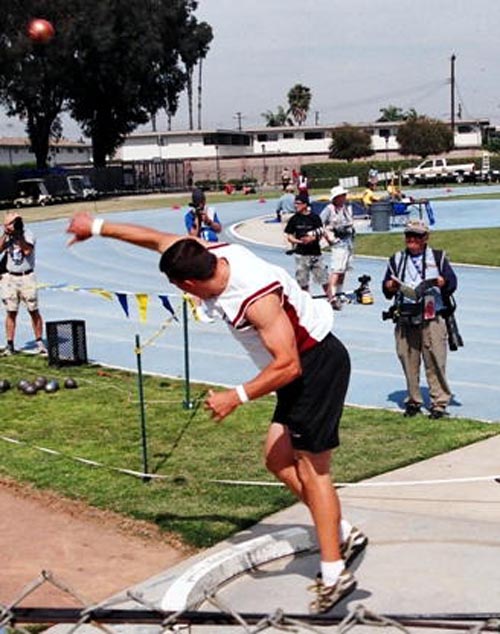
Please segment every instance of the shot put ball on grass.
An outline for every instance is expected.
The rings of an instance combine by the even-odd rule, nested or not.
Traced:
[[[37,394],[37,389],[33,383],[27,382],[27,383],[22,390],[22,392],[26,395],[32,396]]]
[[[58,391],[59,389],[59,382],[53,379],[48,381],[47,382],[44,388],[46,393],[54,393]]]

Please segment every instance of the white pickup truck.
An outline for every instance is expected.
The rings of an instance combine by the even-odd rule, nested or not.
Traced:
[[[483,177],[480,170],[476,169],[474,162],[459,164],[448,164],[446,158],[435,158],[425,160],[416,167],[403,170],[402,175],[403,182],[410,185],[437,182],[453,182],[462,183],[466,181],[472,181],[481,180]]]

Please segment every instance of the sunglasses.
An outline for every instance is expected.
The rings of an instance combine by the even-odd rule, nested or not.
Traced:
[[[427,234],[424,234],[414,233],[409,232],[405,234],[405,239],[419,239],[417,240],[423,239],[425,238]]]

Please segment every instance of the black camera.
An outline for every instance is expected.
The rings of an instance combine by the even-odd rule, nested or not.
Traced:
[[[24,232],[24,224],[23,219],[19,216],[18,216],[14,219],[13,224],[13,228],[12,235],[17,238],[22,236]]]
[[[321,239],[324,234],[324,229],[322,228],[317,228],[307,232],[307,236],[311,236],[318,240]]]
[[[456,320],[453,314],[450,314],[445,317],[445,321],[447,330],[449,351],[457,351],[459,347],[463,347],[464,343],[461,335],[460,334]]]
[[[349,226],[338,226],[340,227],[335,227],[333,230],[334,236],[339,239],[345,239],[353,236],[354,232],[354,231],[353,227]]]
[[[395,321],[396,306],[392,305],[388,310],[382,312],[382,320],[385,321],[389,320],[394,321]]]
[[[362,286],[367,286],[370,281],[371,281],[371,277],[368,275],[364,274],[358,278],[358,280]]]

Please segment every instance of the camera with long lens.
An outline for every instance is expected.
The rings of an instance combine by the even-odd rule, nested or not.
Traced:
[[[442,312],[445,321],[448,339],[448,346],[450,351],[455,351],[464,346],[464,342],[459,330],[457,322],[454,314],[457,307],[454,297],[451,295],[444,295],[443,298],[445,306],[445,310]]]
[[[307,235],[310,236],[314,237],[314,238],[319,240],[323,236],[324,232],[323,228],[317,228],[307,232]]]
[[[382,321],[386,321],[390,320],[394,322],[397,320],[397,307],[393,304],[388,310],[384,311],[382,311]]]
[[[13,223],[13,227],[12,236],[15,238],[19,238],[23,236],[24,232],[24,223],[22,218],[18,216],[14,219]]]
[[[445,321],[447,330],[449,351],[457,351],[459,347],[463,347],[464,343],[461,335],[460,334],[456,320],[453,314],[451,314],[445,317]]]

